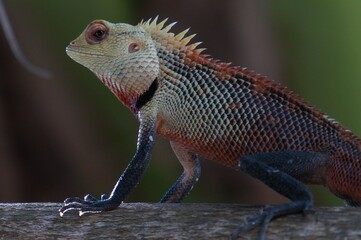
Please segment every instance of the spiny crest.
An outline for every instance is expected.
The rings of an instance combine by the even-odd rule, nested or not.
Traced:
[[[226,63],[216,59],[211,58],[209,55],[200,53],[206,49],[204,48],[196,48],[202,42],[199,42],[188,44],[195,34],[184,37],[189,30],[189,28],[176,35],[169,30],[177,23],[175,22],[166,25],[168,18],[158,23],[158,15],[156,18],[145,21],[142,20],[137,26],[142,28],[150,34],[152,38],[158,46],[164,48],[168,51],[178,50],[185,51],[187,55],[185,62],[187,64],[193,65],[197,63],[210,67],[216,70],[218,79],[229,79],[233,76],[238,76],[242,78],[245,78],[252,82],[259,91],[264,91],[267,89],[272,89],[280,94],[287,95],[287,97],[302,104],[306,105],[304,102],[295,98],[293,93],[268,78],[254,72],[238,66],[232,66],[232,63]]]
[[[197,50],[197,46],[201,44],[201,42],[198,42],[190,44],[189,43],[196,34],[188,35],[190,36],[185,36],[189,30],[189,28],[183,31],[176,35],[169,30],[178,22],[174,22],[166,25],[165,23],[168,21],[168,17],[162,21],[158,23],[158,16],[153,19],[154,20],[150,19],[146,21],[142,20],[137,26],[142,28],[147,31],[155,42],[157,44],[169,51],[171,51],[176,49],[185,51],[189,50],[199,54],[206,49],[202,48]]]

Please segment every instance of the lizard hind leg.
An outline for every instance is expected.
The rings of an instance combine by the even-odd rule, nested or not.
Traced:
[[[344,202],[345,206],[352,207],[361,207],[361,202],[352,200],[351,199],[348,199],[344,200]]]
[[[300,181],[307,182],[318,182],[319,179],[314,177],[311,168],[319,166],[323,156],[319,154],[300,152],[290,152],[261,153],[242,157],[239,162],[239,169],[256,178],[277,192],[291,200],[289,203],[269,207],[263,211],[261,215],[254,216],[248,219],[248,223],[242,226],[232,233],[231,238],[235,239],[243,233],[247,232],[255,227],[260,226],[259,239],[264,239],[270,221],[275,218],[286,215],[297,213],[301,213],[312,212],[313,203],[313,199],[312,195],[305,185]],[[301,171],[302,173],[293,171],[300,166],[302,166]]]

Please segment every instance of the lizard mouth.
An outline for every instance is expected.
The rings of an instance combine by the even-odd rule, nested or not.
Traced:
[[[66,53],[70,56],[74,54],[74,53],[77,54],[91,56],[105,56],[104,54],[100,54],[95,52],[92,52],[89,48],[79,47],[75,47],[71,45],[68,45],[66,48]]]

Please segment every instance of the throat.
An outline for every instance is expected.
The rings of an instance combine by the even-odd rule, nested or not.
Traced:
[[[135,106],[135,104],[137,100],[139,95],[136,92],[129,89],[124,89],[118,82],[113,80],[109,77],[109,78],[103,75],[99,75],[96,73],[98,77],[102,82],[118,99],[123,105],[127,107],[134,113],[136,113]]]
[[[158,88],[158,84],[157,79],[155,79],[150,86],[147,91],[146,91],[142,94],[141,94],[136,102],[135,107],[135,109],[137,112],[152,99],[155,93]]]
[[[133,89],[125,88],[120,84],[116,81],[115,81],[110,78],[96,74],[98,77],[103,83],[118,99],[121,102],[127,107],[135,114],[137,114],[141,108],[149,102],[153,97],[155,93],[158,88],[158,84],[157,79],[154,80],[149,87],[145,92],[139,95],[139,93]]]

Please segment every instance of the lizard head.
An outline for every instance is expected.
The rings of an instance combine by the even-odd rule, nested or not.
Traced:
[[[116,95],[120,101],[133,111],[136,109],[137,101],[142,94],[146,93],[151,87],[156,78],[163,76],[165,71],[161,67],[160,62],[165,61],[158,58],[159,52],[174,53],[183,53],[184,62],[189,63],[193,61],[215,65],[208,61],[206,55],[201,55],[203,48],[197,48],[200,42],[188,44],[195,34],[185,37],[188,29],[176,35],[169,31],[176,23],[166,24],[168,18],[158,23],[158,17],[141,22],[135,26],[123,23],[114,24],[103,20],[96,20],[90,23],[77,39],[71,42],[66,49],[67,54],[74,60],[79,63],[88,68],[97,75],[100,80]],[[229,66],[227,64],[221,66]]]
[[[141,28],[127,24],[121,23],[115,24],[102,20],[96,20],[89,24],[79,37],[70,43],[66,49],[66,53],[74,60],[79,63],[88,68],[98,76],[102,81],[126,106],[132,109],[140,95],[147,91],[159,73],[159,65],[156,48],[149,33]]]

